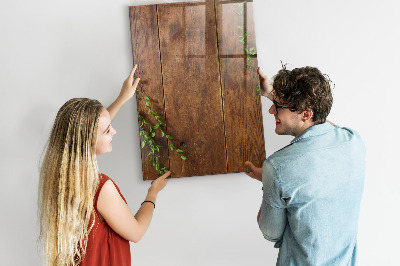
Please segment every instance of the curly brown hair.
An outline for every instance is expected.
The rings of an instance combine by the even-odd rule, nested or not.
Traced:
[[[313,113],[312,121],[316,124],[320,124],[326,122],[326,118],[331,110],[333,99],[330,85],[331,81],[327,75],[321,73],[317,68],[308,66],[291,70],[286,69],[284,64],[283,68],[274,76],[273,80],[274,96],[284,103],[284,104],[289,106],[291,111],[296,111],[300,113],[308,109],[311,109]]]

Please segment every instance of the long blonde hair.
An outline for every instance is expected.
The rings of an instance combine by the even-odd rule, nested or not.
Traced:
[[[93,201],[99,182],[96,155],[96,147],[98,123],[103,106],[98,101],[85,98],[74,98],[65,103],[58,112],[46,147],[46,152],[41,164],[40,175],[38,205],[38,213],[40,221],[40,238],[43,242],[45,260],[46,265],[78,265],[81,261],[86,249],[88,236],[94,224],[94,210]]]

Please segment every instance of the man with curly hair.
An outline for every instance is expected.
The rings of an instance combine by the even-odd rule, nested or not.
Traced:
[[[261,168],[257,168],[250,162],[244,163],[252,170],[246,174],[263,183],[263,199],[257,218],[260,229],[267,240],[274,242],[279,251],[277,265],[356,265],[358,219],[365,174],[365,147],[359,134],[354,130],[336,125],[326,120],[333,102],[329,78],[314,67],[306,67],[289,70],[285,66],[274,76],[272,86],[267,77],[259,70],[262,91],[262,95],[268,97],[273,103],[268,112],[274,116],[276,124],[275,132],[280,135],[291,135],[295,137],[288,145],[268,157]]]

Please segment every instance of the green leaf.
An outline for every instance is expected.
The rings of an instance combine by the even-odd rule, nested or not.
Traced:
[[[149,129],[150,132],[152,132],[152,126],[150,126]]]
[[[153,125],[153,129],[158,129],[160,126],[160,124],[158,124],[154,126]]]
[[[148,101],[150,100],[150,98],[146,96],[146,97],[143,98]]]
[[[172,152],[174,149],[174,148],[173,144],[170,144],[170,148]]]
[[[163,136],[165,135],[163,131],[161,131],[161,137],[165,137]]]
[[[166,135],[166,138],[169,139],[173,139],[173,137],[169,135]]]
[[[156,134],[156,132],[152,132],[151,137],[153,137],[154,138]]]
[[[146,155],[146,156],[150,156],[152,153],[151,152]]]
[[[151,110],[150,109],[150,113],[153,113],[151,114],[156,115],[155,111]]]
[[[143,117],[140,115],[138,115],[138,119],[141,120],[143,120]]]
[[[182,160],[185,160],[188,159],[184,156],[180,156]]]
[[[142,141],[141,146],[142,149],[145,145],[145,141]]]
[[[165,118],[162,116],[156,116],[159,120],[163,120]]]
[[[260,85],[257,85],[256,90],[259,91],[260,91]]]
[[[183,153],[184,151],[180,149],[176,149],[177,152],[179,153]]]
[[[151,106],[149,102],[146,102],[146,106],[150,108]]]

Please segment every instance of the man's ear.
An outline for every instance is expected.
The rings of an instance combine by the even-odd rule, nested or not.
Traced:
[[[308,109],[302,112],[302,121],[305,122],[311,119],[313,115],[313,113],[311,109]]]

